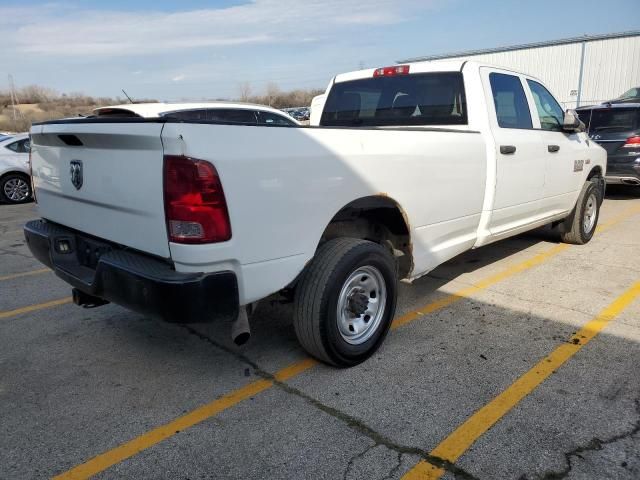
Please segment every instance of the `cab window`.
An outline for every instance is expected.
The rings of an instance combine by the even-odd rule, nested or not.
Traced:
[[[467,125],[467,117],[463,78],[461,72],[438,72],[374,77],[334,83],[324,107],[320,124],[326,126],[372,127],[395,126]]]
[[[532,129],[532,122],[531,115],[523,87],[519,77],[513,75],[498,73],[490,73],[489,77],[497,118],[498,125],[502,128]]]
[[[563,109],[547,89],[539,83],[532,80],[527,80],[529,86],[533,95],[542,130],[558,131],[562,131],[562,126],[564,118],[564,114]]]

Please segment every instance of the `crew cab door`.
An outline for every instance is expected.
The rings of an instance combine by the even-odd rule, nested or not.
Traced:
[[[540,129],[539,133],[541,140],[540,155],[545,158],[545,178],[543,196],[541,203],[541,214],[552,216],[572,209],[579,191],[582,187],[582,182],[585,177],[583,170],[589,167],[588,148],[586,144],[587,138],[585,134],[563,132],[562,128],[564,113],[563,109],[553,96],[542,84],[532,79],[526,79],[528,94],[531,94],[531,102],[534,113],[534,126]]]
[[[499,235],[536,221],[539,214],[544,187],[546,156],[540,153],[541,138],[538,131],[534,129],[529,103],[525,91],[526,86],[522,77],[512,72],[488,68],[482,68],[483,84],[488,101],[489,113],[489,121],[494,141],[496,163],[494,199],[489,227],[492,235]]]

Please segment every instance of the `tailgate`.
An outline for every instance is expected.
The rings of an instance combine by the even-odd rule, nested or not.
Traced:
[[[163,194],[163,151],[161,137],[163,122],[137,122],[107,123],[82,121],[39,125],[32,127],[32,159],[33,179],[39,212],[43,218],[97,237],[112,241],[145,252],[164,257],[170,257],[165,221]]]

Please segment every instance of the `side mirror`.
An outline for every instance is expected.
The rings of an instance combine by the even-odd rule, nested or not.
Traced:
[[[562,127],[563,131],[572,133],[581,132],[586,130],[585,124],[580,120],[575,110],[570,109],[565,112]]]

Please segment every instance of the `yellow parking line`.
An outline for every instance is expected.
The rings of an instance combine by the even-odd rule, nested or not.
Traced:
[[[619,214],[614,217],[610,220],[604,223],[599,224],[595,231],[598,233],[602,233],[608,230],[617,224],[635,214],[640,213],[640,207],[636,206],[631,206]]]
[[[86,479],[160,442],[173,435],[178,431],[201,422],[242,401],[273,386],[273,383],[267,380],[260,380],[230,393],[211,403],[197,409],[171,422],[133,439],[126,443],[94,458],[85,463],[57,476],[52,480]],[[567,245],[559,245],[546,252],[537,255],[481,282],[475,286],[463,289],[396,319],[391,328],[396,328],[420,317],[446,307],[470,294],[486,288],[500,280],[537,265],[565,249]],[[307,370],[317,364],[315,360],[308,358],[289,366],[284,374],[282,370],[274,376],[283,381],[293,377]]]
[[[540,253],[529,259],[509,267],[504,270],[485,279],[469,287],[464,288],[456,292],[441,299],[431,303],[415,311],[410,312],[393,320],[391,328],[396,329],[412,321],[421,316],[429,314],[435,311],[446,307],[460,300],[489,287],[499,282],[516,274],[534,267],[544,262],[550,258],[569,248],[568,244],[560,244],[544,252]]]
[[[549,355],[540,361],[490,402],[476,412],[433,450],[430,455],[451,463],[455,462],[480,437],[555,371],[565,363],[595,337],[613,320],[640,295],[640,282],[637,282],[571,337],[567,343],[563,343]],[[403,480],[433,480],[438,479],[446,472],[441,468],[422,460],[403,476]]]
[[[28,276],[41,274],[49,272],[52,272],[52,270],[47,268],[42,268],[44,269],[39,269],[31,271],[24,272],[2,276],[0,277],[0,281],[10,280],[13,279]]]
[[[47,302],[28,306],[12,310],[4,311],[0,311],[0,319],[4,319],[15,316],[31,312],[53,307],[57,306],[71,302],[71,296]]]
[[[273,381],[262,379],[231,392],[208,404],[202,406],[166,424],[152,430],[114,449],[93,458],[87,462],[57,476],[53,477],[53,480],[85,479],[103,471],[111,466],[124,460],[174,435],[178,432],[186,429],[204,421],[233,406],[273,386]],[[285,381],[300,374],[317,364],[316,360],[306,359],[279,371],[274,377],[279,381]]]
[[[238,390],[231,392],[220,399],[197,409],[169,423],[159,427],[103,454],[97,456],[87,462],[57,476],[53,479],[86,479],[174,435],[180,428],[168,427],[175,422],[185,419],[186,425],[183,429],[201,422],[231,407],[252,395],[272,387],[273,383],[267,380],[260,380]],[[395,329],[419,317],[446,307],[466,296],[486,288],[504,279],[538,265],[569,247],[565,244],[561,244],[518,264],[512,266],[503,271],[488,278],[471,287],[465,288],[396,319],[391,326]],[[275,377],[282,381],[295,377],[317,364],[315,360],[308,358],[292,365],[283,371],[278,372]],[[640,212],[639,208],[615,219],[609,226],[619,222],[636,212]],[[222,400],[223,404],[215,404]],[[196,412],[195,417],[190,417]],[[190,420],[195,423],[189,424]]]
[[[412,321],[421,316],[429,314],[435,311],[448,306],[456,302],[461,299],[466,298],[478,292],[512,276],[534,267],[544,262],[550,258],[569,248],[570,244],[558,244],[558,245],[529,259],[514,265],[471,286],[463,289],[453,294],[431,303],[415,311],[409,312],[400,317],[395,318],[391,327],[392,330],[400,327]],[[607,222],[604,223],[597,227],[597,233],[600,234],[608,230],[622,221],[635,214],[640,213],[640,207],[635,206],[627,209]]]

